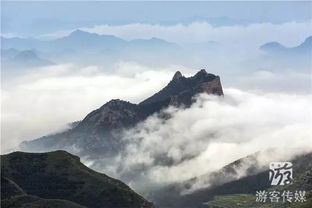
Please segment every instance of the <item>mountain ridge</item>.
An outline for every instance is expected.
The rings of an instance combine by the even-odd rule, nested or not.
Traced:
[[[134,126],[140,122],[145,120],[148,116],[161,112],[161,110],[171,105],[178,107],[189,107],[195,101],[194,96],[200,93],[205,93],[220,96],[224,95],[220,79],[217,75],[209,74],[203,69],[194,76],[187,78],[180,73],[176,73],[171,81],[162,89],[157,93],[138,104],[135,104],[117,99],[113,99],[102,106],[86,115],[83,120],[78,123],[75,127],[67,131],[53,135],[42,137],[32,141],[24,142],[20,145],[21,150],[32,151],[48,151],[60,149],[66,150],[80,156],[89,155],[97,155],[98,154],[110,156],[122,149],[123,145],[121,139],[115,133]]]

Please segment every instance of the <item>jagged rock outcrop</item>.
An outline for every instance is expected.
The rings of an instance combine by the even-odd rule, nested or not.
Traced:
[[[183,77],[181,72],[179,71],[177,71],[174,75],[172,79],[172,80],[176,80],[182,77]]]
[[[189,105],[192,103],[192,97],[197,94],[205,92],[209,94],[223,95],[223,92],[219,76],[207,73],[203,68],[195,76],[187,78],[183,76],[180,72],[176,72],[171,82],[164,88],[156,94],[141,102],[139,105],[145,105],[163,102],[167,100],[169,104],[182,105],[180,104]]]

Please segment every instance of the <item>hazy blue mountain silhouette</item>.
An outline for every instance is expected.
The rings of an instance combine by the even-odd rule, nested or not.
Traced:
[[[131,40],[130,41],[122,39],[112,35],[102,35],[94,33],[90,33],[81,30],[77,30],[64,37],[52,40],[44,40],[16,38],[1,38],[3,50],[12,48],[18,50],[27,50],[34,49],[42,52],[46,58],[56,63],[72,62],[73,63],[85,65],[103,65],[108,66],[113,63],[120,61],[139,61],[144,64],[151,63],[155,64],[166,63],[180,63],[181,49],[177,44],[156,38]]]
[[[264,66],[274,71],[281,69],[285,70],[294,68],[299,71],[311,72],[312,48],[312,36],[306,38],[304,42],[303,42],[297,46],[293,47],[286,47],[278,42],[270,42],[263,45],[258,49],[264,52],[263,56],[260,59]]]
[[[178,46],[163,40],[154,38],[147,40],[137,40],[127,41],[112,35],[100,35],[95,33],[91,33],[80,30],[75,30],[67,36],[60,38],[52,40],[44,40],[16,38],[1,38],[2,44],[4,49],[14,48],[20,50],[24,50],[28,49],[33,48],[44,51],[77,50],[100,51],[104,51],[109,49],[114,50],[119,50],[125,48],[129,49],[133,47],[136,48],[149,48],[162,47],[166,49]]]
[[[286,47],[281,44],[278,42],[270,42],[265,44],[260,47],[260,49],[271,54],[280,55],[310,55],[311,57],[312,49],[312,36],[311,36],[307,38],[306,38],[304,42],[303,42],[299,45],[295,47]]]
[[[54,63],[38,56],[36,51],[32,50],[24,50],[20,51],[10,48],[12,49],[2,50],[2,62],[4,70],[4,72],[6,68],[28,68],[41,66],[45,66],[54,64]]]

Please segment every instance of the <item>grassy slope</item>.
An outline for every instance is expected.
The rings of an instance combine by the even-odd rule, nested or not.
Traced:
[[[133,208],[138,207],[147,208],[152,207],[152,205],[122,182],[96,172],[83,165],[79,160],[79,158],[64,151],[56,151],[48,153],[31,153],[17,152],[1,156],[1,168],[3,176],[13,181],[28,194],[48,199],[59,199],[68,200],[91,208],[125,208],[129,207]]]

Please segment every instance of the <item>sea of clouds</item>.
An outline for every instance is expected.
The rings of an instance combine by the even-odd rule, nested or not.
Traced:
[[[165,119],[157,113],[131,129],[125,132],[122,138],[128,142],[125,151],[118,156],[107,170],[112,175],[122,178],[134,172],[138,174],[132,183],[133,187],[143,185],[138,183],[138,178],[141,183],[152,182],[162,184],[178,183],[196,177],[211,173],[236,160],[253,154],[259,151],[266,151],[272,148],[276,149],[274,154],[263,153],[257,156],[258,167],[267,167],[270,161],[279,160],[289,160],[293,156],[300,153],[312,151],[312,111],[310,107],[312,100],[312,95],[301,95],[282,93],[255,93],[232,88],[224,88],[225,97],[220,97],[204,94],[199,95],[196,102],[189,108],[180,108],[170,107],[163,112],[170,118]],[[241,168],[237,178],[244,176],[246,169]],[[207,185],[198,183],[191,189],[194,190]]]
[[[83,119],[89,112],[99,107],[111,99],[123,99],[134,103],[138,103],[157,92],[169,82],[175,71],[179,70],[183,72],[185,76],[189,76],[195,73],[199,69],[192,69],[181,66],[173,65],[159,68],[142,65],[135,63],[127,62],[116,64],[113,70],[97,66],[81,67],[71,64],[63,64],[37,68],[19,75],[2,80],[2,87],[1,91],[2,97],[2,150],[13,148],[22,141],[32,139],[66,128],[66,124],[75,121]],[[310,94],[311,84],[309,74],[293,72],[286,73],[275,73],[267,71],[257,71],[249,73],[240,73],[235,76],[225,76],[221,75],[221,79],[225,87],[237,88],[244,90],[287,93],[298,96],[303,95]],[[297,99],[293,99],[290,103],[294,102]],[[226,93],[226,97],[230,96]]]
[[[262,154],[258,158],[259,164],[266,165],[268,161],[281,159],[285,160],[296,154],[312,150],[311,69],[265,67],[255,60],[259,55],[258,47],[266,42],[278,41],[288,46],[296,46],[312,33],[311,21],[308,22],[290,22],[276,25],[269,23],[253,24],[245,26],[233,26],[213,27],[205,22],[197,22],[186,25],[161,25],[133,24],[118,26],[102,25],[80,29],[101,34],[112,34],[127,40],[156,37],[188,47],[193,44],[215,41],[225,46],[225,50],[216,55],[212,53],[200,57],[195,68],[182,65],[170,65],[159,67],[132,62],[118,62],[109,67],[105,66],[80,66],[73,63],[64,63],[22,71],[18,75],[4,78],[2,82],[1,150],[3,153],[13,151],[20,142],[37,138],[47,134],[66,129],[68,123],[82,119],[90,112],[110,100],[117,98],[137,103],[159,91],[170,81],[175,71],[179,70],[186,76],[192,75],[202,67],[220,76],[224,89],[224,98],[203,94],[198,96],[195,103],[188,109],[171,107],[162,111],[169,119],[164,120],[162,115],[155,114],[128,131],[122,132],[122,139],[127,142],[126,148],[105,167],[101,165],[101,161],[90,161],[82,159],[86,164],[114,177],[123,178],[135,188],[150,182],[164,184],[182,182],[191,178],[211,173],[236,160],[259,151],[274,147],[279,149],[277,154],[269,155]],[[47,34],[44,38],[59,37],[72,31],[61,31],[54,34]],[[208,181],[198,181],[191,190],[207,186]],[[238,177],[244,176],[246,171],[242,170]],[[132,173],[138,173],[137,177],[128,177]]]
[[[105,69],[101,69],[97,66],[91,66],[82,68],[72,64],[65,64],[36,68],[20,75],[8,78],[3,80],[1,92],[2,102],[2,114],[1,118],[2,126],[2,151],[6,152],[17,146],[21,141],[26,140],[34,139],[47,134],[65,129],[67,124],[74,121],[81,120],[91,111],[101,106],[111,99],[123,99],[132,102],[137,103],[154,93],[169,81],[176,67],[167,67],[166,69],[152,70],[144,66],[132,63],[121,63],[114,66],[115,73],[106,73]]]

